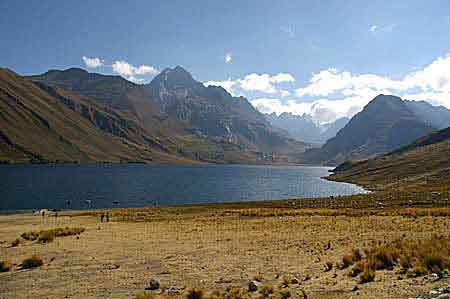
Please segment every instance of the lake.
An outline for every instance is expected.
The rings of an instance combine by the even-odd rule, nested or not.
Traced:
[[[328,167],[293,166],[210,165],[192,166],[154,166],[138,164],[97,164],[93,165],[0,165],[0,210],[4,212],[17,210],[46,208],[75,209],[109,208],[114,207],[139,207],[144,206],[241,201],[266,200],[347,195],[366,192],[363,188],[351,184],[328,181],[320,178],[328,175]]]

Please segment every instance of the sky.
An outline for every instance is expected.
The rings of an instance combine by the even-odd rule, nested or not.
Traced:
[[[223,1],[206,0],[186,1],[145,0],[141,1],[63,1],[45,0],[12,1],[0,0],[0,66],[9,68],[20,74],[38,74],[48,70],[81,67],[93,72],[119,75],[137,83],[148,83],[161,69],[181,65],[206,85],[220,85],[236,96],[245,96],[261,112],[310,114],[317,123],[331,122],[340,117],[354,115],[379,93],[394,94],[410,100],[423,100],[450,108],[450,0],[359,1],[355,0],[301,1],[270,0],[252,1],[235,0]]]

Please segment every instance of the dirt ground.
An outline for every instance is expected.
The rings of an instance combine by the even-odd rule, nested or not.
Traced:
[[[7,215],[0,216],[0,260],[9,260],[16,264],[11,271],[0,273],[0,298],[132,298],[146,287],[152,278],[159,280],[162,287],[169,288],[171,292],[182,294],[187,287],[200,287],[209,290],[230,287],[246,287],[255,276],[263,276],[262,284],[279,285],[284,277],[295,278],[300,282],[289,285],[293,297],[302,298],[302,290],[311,298],[404,298],[417,297],[419,293],[450,282],[442,280],[433,283],[429,276],[417,278],[402,278],[394,271],[377,271],[374,283],[358,284],[357,278],[348,277],[348,270],[339,270],[334,266],[331,271],[324,272],[325,262],[337,263],[355,248],[363,250],[380,241],[388,241],[400,238],[423,239],[433,234],[450,235],[450,217],[417,217],[389,215],[339,216],[251,214],[242,209],[225,207],[207,208],[147,208],[145,221],[133,221],[119,213],[114,213],[109,223],[100,223],[98,216],[72,212],[56,218],[29,214]],[[11,247],[11,242],[25,232],[68,226],[87,228],[80,236],[59,237],[49,244],[40,244],[35,241],[23,241],[16,247]],[[19,266],[22,260],[34,254],[41,256],[45,263],[43,267],[22,271]],[[140,214],[135,210],[132,215]]]

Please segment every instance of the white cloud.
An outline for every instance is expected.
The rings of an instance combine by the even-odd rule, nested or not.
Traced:
[[[282,98],[283,96],[283,98],[288,96],[291,95],[290,91],[286,90],[279,90],[279,92],[281,96]]]
[[[325,69],[313,75],[308,84],[294,91],[297,98],[282,101],[284,90],[279,90],[280,98],[258,98],[251,101],[256,108],[263,112],[274,112],[278,114],[285,112],[289,112],[300,115],[304,113],[310,114],[315,121],[319,123],[329,122],[343,116],[351,117],[358,112],[370,101],[379,94],[394,94],[410,100],[422,100],[427,101],[434,105],[440,105],[450,108],[450,55],[436,59],[421,69],[407,74],[402,78],[395,80],[388,77],[374,74],[356,74],[346,71],[339,71],[334,68]],[[266,91],[271,91],[266,85]],[[283,97],[288,97],[287,92]]]
[[[246,75],[243,79],[237,80],[241,88],[246,91],[256,91],[271,94],[278,92],[277,88],[274,86],[275,84],[284,83],[294,82],[295,80],[291,74],[287,73],[281,73],[272,76],[268,74],[259,74],[254,73]]]
[[[225,89],[225,90],[231,94],[235,94],[234,93],[233,87],[237,84],[237,82],[230,79],[223,81],[208,81],[203,84],[206,86],[220,86]]]
[[[275,75],[265,74],[261,74],[251,73],[240,79],[233,80],[230,78],[224,81],[208,81],[203,84],[206,86],[213,85],[217,86],[221,86],[225,89],[230,93],[234,95],[242,95],[246,92],[258,92],[262,93],[271,94],[279,93],[283,96],[286,96],[291,93],[288,90],[282,89],[279,90],[276,85],[283,83],[291,83],[295,81],[295,79],[291,74],[287,73],[279,73]]]
[[[279,99],[273,98],[259,98],[251,100],[252,105],[262,113],[275,113],[278,115],[282,113],[287,112],[297,115],[309,114],[316,123],[321,124],[332,122],[341,117],[350,117],[362,110],[362,109],[367,103],[366,97],[358,96],[354,96],[337,100],[320,99],[310,102],[298,102],[295,100],[289,100],[284,102]],[[371,94],[372,98],[378,94]]]
[[[141,83],[145,82],[145,79],[135,77],[138,75],[144,75],[149,74],[153,75],[157,73],[158,73],[158,71],[155,67],[146,65],[143,65],[136,67],[127,62],[122,60],[123,61],[115,61],[111,66],[114,72],[117,73],[123,77],[127,79],[136,83]]]
[[[96,57],[92,58],[91,58],[84,56],[82,58],[86,66],[86,67],[91,68],[95,68],[100,67],[104,65],[104,63],[102,59]]]
[[[232,53],[226,53],[224,59],[225,63],[227,64],[231,62],[232,60]]]
[[[388,33],[393,31],[397,26],[397,24],[393,23],[391,24],[384,25],[380,26],[376,25],[371,25],[369,29],[370,32],[384,32]]]

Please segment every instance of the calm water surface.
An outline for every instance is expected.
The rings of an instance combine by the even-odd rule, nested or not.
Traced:
[[[152,205],[162,205],[240,201],[319,197],[335,195],[347,195],[366,192],[363,188],[351,184],[332,182],[320,178],[328,175],[329,168],[323,167],[289,166],[208,165],[204,166],[156,166],[125,164],[106,164],[102,165],[5,165],[0,167],[0,210],[4,211],[45,208],[78,209],[118,207],[136,207]]]

